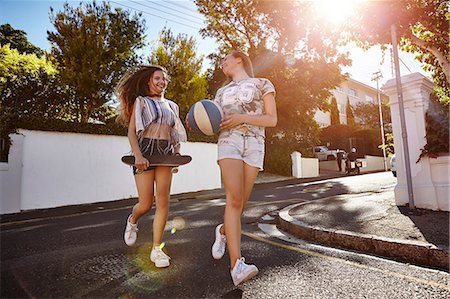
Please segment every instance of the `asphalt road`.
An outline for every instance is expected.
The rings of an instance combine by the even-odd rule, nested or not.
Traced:
[[[156,269],[149,259],[153,210],[139,222],[139,238],[135,247],[127,247],[122,240],[125,221],[131,207],[108,208],[106,204],[103,209],[79,214],[2,224],[0,233],[1,241],[1,298],[69,298],[78,297],[101,298],[339,298],[450,298],[449,273],[413,266],[371,256],[312,244],[293,238],[277,230],[271,217],[277,210],[294,203],[340,194],[371,192],[393,187],[395,181],[390,173],[377,173],[304,184],[286,183],[274,183],[258,185],[254,191],[243,220],[242,251],[248,262],[256,264],[260,271],[259,275],[242,286],[236,288],[232,283],[228,269],[228,255],[218,262],[209,255],[214,236],[214,227],[221,222],[225,203],[223,198],[208,200],[183,200],[171,204],[171,210],[165,236],[165,250],[172,258],[170,267],[166,269]]]

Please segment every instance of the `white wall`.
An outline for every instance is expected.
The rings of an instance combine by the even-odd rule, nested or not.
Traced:
[[[23,146],[24,136],[21,134],[10,134],[12,145],[9,151],[9,163],[0,163],[0,214],[12,213],[20,211],[21,185],[22,169],[22,162]]]
[[[1,214],[16,212],[23,210],[37,209],[115,200],[133,197],[138,197],[131,168],[120,161],[120,157],[130,152],[128,138],[121,136],[114,136],[21,130],[19,135],[11,135],[14,141],[10,151],[9,162],[1,164],[0,175],[2,189],[0,193],[1,205]],[[216,160],[217,149],[215,144],[196,143],[187,143],[182,145],[181,153],[192,155],[193,160],[190,164],[180,167],[178,173],[174,175],[171,194],[217,188],[221,188],[220,173]]]
[[[306,178],[317,177],[319,176],[319,160],[316,158],[302,158],[301,161],[302,174],[302,178]]]
[[[364,159],[358,159],[358,160],[363,162],[365,166],[359,170],[362,173],[366,172],[379,171],[383,171],[384,169],[384,164],[383,157],[374,156],[370,156],[366,155]],[[334,161],[321,161],[319,164],[320,169],[325,170],[329,170],[338,171],[337,160],[332,160]],[[387,162],[387,166],[389,170],[390,168],[390,159],[386,157]],[[342,165],[342,172],[345,172],[345,163],[343,160]]]
[[[361,168],[361,172],[384,171],[384,159],[383,157],[375,156],[370,156],[366,155],[364,159],[360,159],[361,161],[366,162],[365,167]],[[386,159],[387,169],[390,169],[390,159],[387,157]]]
[[[292,165],[292,176],[296,178],[303,178],[318,177],[319,175],[319,160],[316,158],[302,158],[300,152],[295,151],[291,153]]]
[[[434,84],[424,76],[418,73],[414,73],[401,77],[405,118],[410,159],[410,165],[414,203],[416,207],[425,209],[449,211],[449,203],[450,179],[448,175],[448,170],[450,166],[450,159],[448,155],[433,159],[426,157],[417,162],[420,154],[420,150],[426,143],[425,114],[429,106],[429,101],[430,94],[434,87]],[[400,110],[397,93],[395,80],[391,79],[383,87],[383,89],[390,99],[390,103],[394,143],[396,154],[397,184],[394,190],[396,203],[397,205],[402,206],[409,203],[409,197],[407,187],[405,160],[403,145],[402,131],[400,119]]]

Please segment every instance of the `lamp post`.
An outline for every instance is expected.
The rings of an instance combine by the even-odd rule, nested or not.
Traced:
[[[383,158],[384,166],[384,170],[387,171],[386,146],[385,148],[385,136],[383,120],[382,108],[382,104],[380,95],[379,86],[379,81],[382,77],[381,71],[374,72],[371,81],[376,81],[377,85],[377,94],[379,113],[380,123],[382,142]]]
[[[402,138],[403,150],[406,174],[408,196],[409,200],[409,208],[413,209],[415,208],[413,191],[412,184],[411,170],[409,150],[407,135],[406,123],[405,116],[403,98],[402,87],[400,75],[400,68],[399,64],[397,36],[396,29],[396,25],[392,23],[391,28],[391,39],[394,57],[395,73],[396,84],[398,97],[400,120],[401,124]]]

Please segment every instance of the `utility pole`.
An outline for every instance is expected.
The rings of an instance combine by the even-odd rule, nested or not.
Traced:
[[[412,184],[411,170],[409,150],[407,135],[406,123],[405,116],[403,99],[402,86],[401,82],[399,61],[397,36],[396,29],[396,25],[392,23],[391,28],[391,39],[394,57],[395,71],[395,75],[399,108],[402,135],[403,151],[404,160],[406,173],[407,186],[407,190],[409,199],[409,208],[413,209],[415,208],[413,191]]]
[[[382,142],[383,158],[384,166],[384,170],[387,171],[387,166],[385,138],[384,126],[383,122],[382,105],[379,87],[379,80],[383,77],[380,70],[376,72],[374,72],[371,81],[376,81],[377,85],[377,94],[379,113],[380,123]]]

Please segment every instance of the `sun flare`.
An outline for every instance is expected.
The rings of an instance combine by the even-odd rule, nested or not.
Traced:
[[[316,13],[323,15],[328,21],[334,24],[338,25],[343,23],[355,13],[355,9],[359,4],[366,0],[313,0],[314,6]]]

